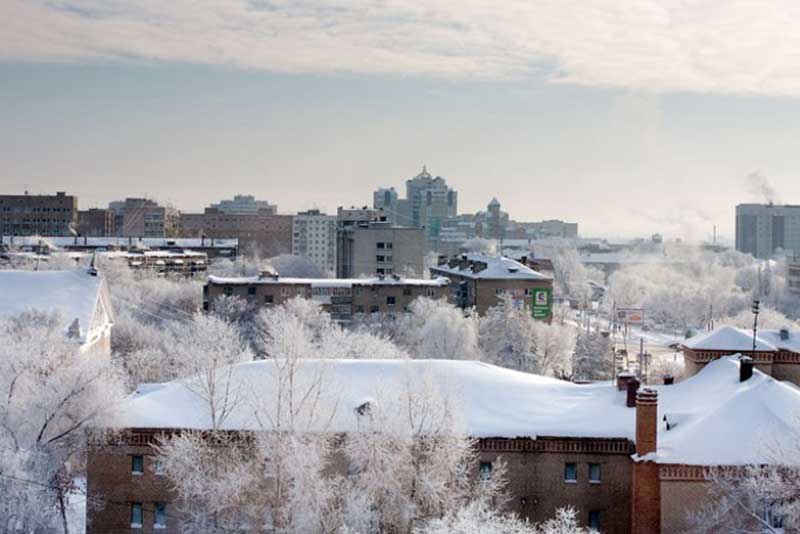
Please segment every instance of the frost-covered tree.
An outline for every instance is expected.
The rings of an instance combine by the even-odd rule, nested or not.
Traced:
[[[480,355],[478,346],[477,319],[473,316],[468,316],[461,310],[442,300],[423,298],[418,298],[410,306],[411,315],[407,319],[407,328],[406,345],[414,357],[421,358],[452,359],[479,359]]]
[[[110,358],[100,353],[81,353],[76,342],[65,336],[58,316],[28,313],[15,318],[0,320],[0,476],[0,530],[7,532],[68,532],[66,508],[70,495],[74,490],[75,469],[82,464],[88,440],[93,428],[102,426],[110,412],[124,396],[122,376]]]
[[[800,323],[791,319],[779,311],[767,306],[762,306],[758,318],[758,322],[759,328],[772,329],[778,329],[786,327],[792,329],[796,329],[800,328]],[[734,316],[722,319],[718,323],[719,325],[728,324],[745,329],[752,329],[753,325],[753,315],[751,309],[746,309]]]
[[[536,356],[536,364],[532,372],[539,374],[561,377],[566,377],[572,375],[572,356],[574,352],[576,335],[574,327],[569,325],[551,324],[541,321],[535,321],[533,326],[534,349]]]
[[[614,375],[614,366],[613,343],[607,334],[595,329],[587,331],[581,328],[578,333],[576,339],[573,360],[573,378],[580,380],[608,380]]]
[[[569,507],[557,510],[555,517],[539,525],[523,520],[512,514],[504,514],[485,506],[480,502],[474,502],[461,509],[454,515],[432,521],[415,532],[415,534],[589,534],[597,532],[578,525],[578,514],[573,508]]]

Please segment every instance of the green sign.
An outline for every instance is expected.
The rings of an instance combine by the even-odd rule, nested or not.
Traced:
[[[532,293],[532,306],[531,306],[533,318],[540,319],[549,319],[551,315],[552,301],[552,288],[533,288]]]

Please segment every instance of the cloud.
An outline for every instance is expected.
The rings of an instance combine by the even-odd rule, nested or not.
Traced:
[[[0,5],[0,61],[197,63],[294,73],[350,73],[397,76],[421,76],[448,79],[517,79],[541,76],[552,82],[656,92],[692,92],[800,97],[800,35],[794,22],[800,19],[800,4],[792,0],[587,0],[572,2],[557,0],[201,0],[4,0]]]

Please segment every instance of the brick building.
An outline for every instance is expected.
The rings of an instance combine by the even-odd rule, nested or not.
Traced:
[[[67,195],[63,192],[58,192],[54,195],[29,195],[26,191],[25,195],[0,195],[0,234],[14,236],[44,235],[65,236],[72,235],[78,222],[78,200],[76,196]]]
[[[479,461],[474,475],[491,470],[499,457],[508,463],[509,507],[536,522],[550,517],[557,508],[571,505],[578,510],[580,522],[610,534],[652,534],[682,532],[687,526],[688,512],[707,503],[709,465],[734,466],[769,463],[765,439],[777,447],[789,447],[797,440],[797,428],[787,408],[800,409],[800,390],[775,380],[736,358],[723,358],[708,365],[697,376],[676,384],[639,390],[636,382],[624,377],[616,386],[607,384],[580,385],[491,366],[478,362],[431,360],[310,360],[302,364],[309,374],[326,377],[334,384],[321,405],[337,407],[326,429],[339,435],[356,431],[363,401],[406,384],[410,373],[420,373],[456,394],[467,433],[477,438]],[[88,498],[110,503],[103,507],[89,507],[87,533],[150,532],[159,520],[159,531],[176,532],[180,507],[159,470],[152,446],[160,436],[181,430],[189,420],[193,427],[207,428],[211,419],[204,404],[180,381],[150,387],[144,384],[128,401],[113,424],[122,434],[89,453],[87,487]],[[232,378],[273,388],[272,361],[236,365]],[[226,421],[227,430],[239,432],[256,432],[251,414],[244,406],[235,408]],[[742,410],[746,407],[748,425],[742,425]]]
[[[319,304],[337,320],[347,321],[357,314],[380,313],[398,313],[406,311],[411,302],[420,297],[437,299],[449,297],[448,280],[441,278],[429,280],[403,278],[396,275],[364,279],[317,279],[280,277],[276,272],[267,270],[257,277],[243,278],[225,278],[210,276],[204,290],[204,308],[213,308],[214,302],[222,296],[237,296],[261,306],[280,305],[297,296],[311,299]]]
[[[123,201],[114,201],[109,204],[109,210],[114,213],[114,224],[116,235],[123,237],[144,238],[154,238],[177,237],[179,229],[180,214],[178,210],[169,206],[161,206],[155,201],[145,198],[127,198]]]
[[[115,218],[114,212],[108,209],[103,209],[94,208],[87,210],[80,210],[78,213],[78,220],[77,231],[80,236],[103,237],[116,235]]]
[[[471,253],[455,256],[450,259],[440,256],[437,266],[430,268],[431,275],[450,278],[455,303],[462,308],[475,307],[478,314],[483,315],[490,308],[497,305],[506,296],[510,296],[517,305],[532,310],[537,318],[548,320],[551,316],[553,279],[507,257]],[[536,298],[547,298],[537,306]]]
[[[682,344],[685,366],[685,375],[692,376],[710,362],[724,356],[735,354],[745,354],[752,358],[757,369],[779,380],[786,380],[800,386],[800,331],[785,328],[780,330],[760,329],[753,345],[753,332],[729,326],[725,326],[708,333],[700,334],[687,340]]]
[[[271,257],[292,252],[293,216],[275,214],[273,209],[261,210],[256,213],[226,213],[215,208],[206,208],[204,213],[188,214],[181,214],[180,229],[180,237],[203,238],[233,238],[238,240],[241,253],[254,253],[264,257]]]

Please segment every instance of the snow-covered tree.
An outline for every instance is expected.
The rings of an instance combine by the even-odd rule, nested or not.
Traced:
[[[588,330],[580,329],[576,339],[573,361],[573,378],[581,380],[608,380],[614,375],[614,366],[613,343],[607,334],[596,330]]]
[[[491,363],[508,368],[529,372],[539,367],[536,362],[537,355],[535,351],[536,343],[534,332],[534,320],[526,310],[515,307],[511,298],[506,295],[499,304],[490,308],[480,320],[479,327],[479,343],[485,360]]]
[[[477,321],[474,316],[466,316],[463,311],[440,299],[417,298],[410,306],[411,313],[408,322],[406,344],[414,357],[423,358],[450,359],[479,359],[480,355],[478,346]]]
[[[110,358],[100,353],[81,353],[76,342],[64,336],[59,317],[31,312],[18,317],[0,320],[0,442],[0,530],[7,532],[68,532],[66,507],[70,494],[75,488],[76,466],[82,465],[88,440],[93,428],[102,426],[110,412],[124,396],[122,376]]]
[[[575,347],[576,334],[574,327],[567,325],[551,324],[541,321],[535,321],[533,326],[534,349],[536,356],[536,364],[532,372],[539,374],[561,377],[571,376],[572,372],[572,357]]]
[[[789,318],[779,311],[767,306],[762,306],[758,318],[758,322],[759,328],[772,329],[779,329],[785,327],[792,329],[796,329],[800,328],[800,323]],[[751,309],[742,310],[742,311],[735,316],[721,319],[717,324],[722,325],[727,324],[745,329],[752,329],[753,325],[753,315]]]
[[[590,534],[596,531],[578,525],[578,514],[573,508],[569,507],[557,510],[555,517],[542,524],[533,524],[512,514],[504,514],[486,506],[479,502],[474,502],[459,510],[456,514],[432,521],[416,531],[415,534]]]

